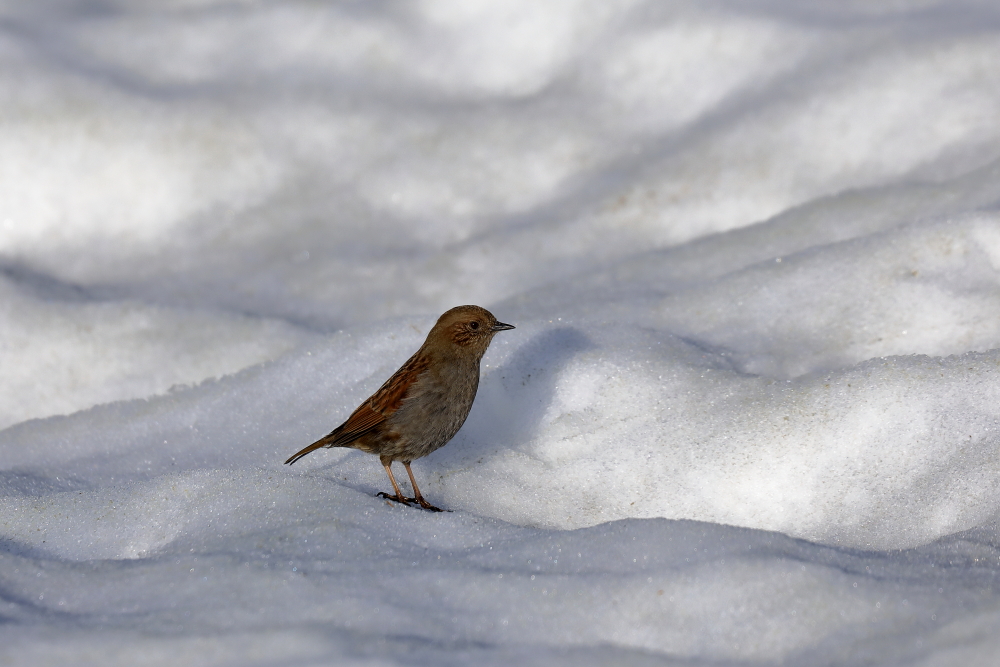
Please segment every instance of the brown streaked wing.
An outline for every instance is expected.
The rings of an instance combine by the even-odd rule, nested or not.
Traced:
[[[285,463],[290,465],[307,454],[321,447],[335,447],[348,446],[377,427],[399,408],[412,386],[429,365],[429,359],[425,356],[421,356],[418,351],[365,402],[354,411],[346,421],[329,434],[290,457]]]
[[[415,354],[395,373],[337,429],[326,438],[331,438],[329,447],[345,446],[361,437],[383,422],[399,408],[410,389],[424,370],[429,366],[429,358]]]
[[[387,417],[399,409],[413,385],[430,365],[430,358],[417,352],[391,377],[385,382],[381,388],[372,395],[367,403],[376,411]]]
[[[385,416],[371,409],[369,403],[365,402],[342,424],[324,437],[301,450],[286,460],[285,464],[292,464],[304,456],[319,448],[326,447],[328,448],[346,446],[365,435],[385,420]]]
[[[372,409],[369,402],[365,402],[339,427],[326,437],[330,438],[328,447],[336,447],[346,445],[361,437],[386,420],[386,416]]]

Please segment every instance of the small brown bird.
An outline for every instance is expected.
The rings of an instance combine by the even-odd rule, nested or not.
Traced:
[[[478,306],[467,305],[451,308],[440,317],[417,352],[338,427],[321,439],[298,452],[284,463],[291,464],[317,448],[350,447],[379,456],[395,492],[392,496],[382,492],[379,496],[408,505],[414,501],[427,510],[442,511],[422,498],[411,469],[413,460],[427,455],[446,444],[459,430],[469,414],[478,388],[481,359],[496,333],[516,327],[498,321],[490,312]],[[402,461],[413,487],[414,498],[405,498],[391,471],[392,461]]]

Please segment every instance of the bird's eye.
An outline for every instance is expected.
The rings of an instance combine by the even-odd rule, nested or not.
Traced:
[[[470,322],[469,327],[473,330],[478,330],[479,326],[480,326],[478,321],[474,321]]]

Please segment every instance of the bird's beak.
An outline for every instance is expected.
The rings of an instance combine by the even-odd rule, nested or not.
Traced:
[[[501,322],[497,322],[489,328],[493,332],[499,332],[499,331],[515,329],[515,326]]]

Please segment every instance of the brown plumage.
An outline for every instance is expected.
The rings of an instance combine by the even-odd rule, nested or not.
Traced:
[[[291,464],[316,449],[326,447],[349,447],[379,455],[395,492],[393,496],[383,493],[378,495],[408,505],[412,501],[426,509],[441,511],[423,498],[415,481],[410,465],[413,460],[427,455],[446,444],[457,433],[469,414],[478,388],[481,360],[495,333],[515,327],[500,322],[488,311],[478,306],[467,305],[453,308],[441,316],[418,351],[371,396],[358,407],[345,422],[323,438],[296,453],[284,463]],[[391,462],[402,461],[413,487],[414,498],[405,498],[391,471]]]

